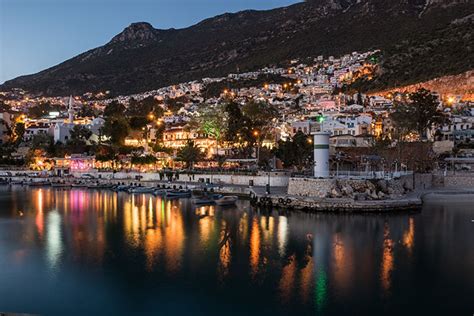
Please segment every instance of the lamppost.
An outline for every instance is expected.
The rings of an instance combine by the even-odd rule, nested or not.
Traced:
[[[257,146],[257,167],[259,162],[260,147],[259,138],[259,134],[258,130],[255,130],[253,133],[254,137],[255,135]]]

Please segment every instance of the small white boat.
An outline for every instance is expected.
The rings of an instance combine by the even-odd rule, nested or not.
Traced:
[[[222,206],[226,206],[235,205],[238,199],[238,197],[236,196],[224,196],[214,202],[217,203],[215,204]]]
[[[129,189],[128,190],[129,193],[153,193],[155,190],[155,188],[151,187],[143,187],[137,186],[139,187],[132,187]]]

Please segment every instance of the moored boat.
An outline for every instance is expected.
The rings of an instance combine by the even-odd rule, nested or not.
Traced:
[[[118,185],[114,187],[114,191],[120,192],[123,191],[128,191],[131,187],[128,185]]]
[[[216,200],[217,200],[223,197],[221,194],[210,194],[205,195],[198,197],[192,199],[193,204],[197,205],[211,205],[216,204]]]
[[[155,190],[155,188],[151,187],[143,187],[137,186],[139,187],[132,187],[129,189],[128,190],[129,193],[153,193]]]
[[[171,190],[166,192],[166,197],[171,198],[184,198],[191,197],[191,190]]]
[[[28,186],[36,187],[41,186],[48,186],[52,184],[48,181],[33,181],[28,183]]]
[[[217,205],[222,206],[226,206],[235,205],[238,199],[238,197],[236,196],[224,196],[215,201]]]
[[[166,195],[167,191],[166,189],[156,189],[153,191],[153,195],[158,196],[162,196]]]

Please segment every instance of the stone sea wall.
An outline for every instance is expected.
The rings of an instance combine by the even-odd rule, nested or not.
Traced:
[[[181,173],[173,176],[173,181],[180,181],[193,183],[194,182],[208,182],[217,184],[248,185],[252,182],[256,186],[265,186],[270,181],[270,186],[280,187],[284,187],[288,186],[290,177],[288,173],[280,172],[271,172],[269,177],[267,172],[255,175],[229,174],[193,174]],[[113,172],[89,172],[89,174],[102,179],[113,179],[132,180],[139,176],[142,181],[155,181],[166,180],[167,178],[162,178],[164,174],[156,173],[122,172],[111,173]],[[72,173],[77,177],[81,177],[81,173]]]
[[[467,173],[469,174],[449,175],[444,177],[444,187],[447,188],[474,188],[474,174],[473,174]]]
[[[366,180],[344,179],[325,179],[303,178],[291,178],[288,187],[288,194],[302,197],[325,198],[348,198],[354,200],[386,200],[398,198],[409,192],[413,191],[413,176],[405,176],[398,179],[388,180]]]

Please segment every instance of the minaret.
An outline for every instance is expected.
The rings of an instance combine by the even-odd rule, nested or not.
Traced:
[[[72,96],[69,97],[68,106],[68,111],[69,123],[73,124],[74,122],[74,116],[73,101]]]

